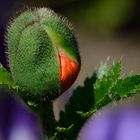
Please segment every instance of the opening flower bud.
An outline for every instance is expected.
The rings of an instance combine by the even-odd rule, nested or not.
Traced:
[[[29,93],[28,97],[29,96],[37,98],[39,97],[42,100],[46,100],[47,98],[51,99],[55,98],[70,87],[75,80],[79,72],[81,63],[80,62],[80,57],[77,42],[75,37],[68,23],[51,10],[46,8],[41,8],[39,9],[29,10],[24,12],[12,21],[8,29],[7,37],[8,51],[9,65],[12,76],[19,86]]]

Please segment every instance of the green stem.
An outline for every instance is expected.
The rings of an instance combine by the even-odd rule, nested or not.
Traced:
[[[39,115],[43,130],[43,132],[45,135],[46,136],[49,138],[53,136],[55,129],[55,119],[53,109],[53,102],[45,102],[41,103],[37,104],[39,105],[33,106],[31,105],[30,107],[35,113]]]
[[[48,138],[52,136],[54,134],[55,128],[55,121],[53,109],[53,103],[51,102],[47,102],[49,103],[44,103],[39,105],[38,107],[39,107],[37,111],[39,111],[36,113],[40,113],[39,114],[43,128],[44,134],[48,136]]]

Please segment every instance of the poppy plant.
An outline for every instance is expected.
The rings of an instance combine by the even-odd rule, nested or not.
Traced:
[[[74,93],[65,107],[65,111],[60,112],[59,120],[55,120],[53,109],[53,101],[58,97],[72,85],[76,79],[80,70],[81,63],[77,40],[74,35],[72,27],[67,20],[59,16],[53,11],[47,8],[34,8],[32,9],[28,9],[17,15],[17,17],[12,19],[8,25],[7,32],[5,36],[5,48],[7,49],[1,49],[1,60],[5,57],[6,61],[1,61],[0,69],[0,86],[1,84],[0,93],[0,139],[5,140],[44,140],[48,139],[53,140],[75,140],[76,138],[79,140],[139,140],[140,138],[138,132],[140,124],[139,117],[140,112],[138,106],[125,108],[124,107],[113,110],[104,110],[96,118],[94,113],[109,103],[118,101],[140,92],[140,75],[130,75],[124,78],[120,77],[121,69],[121,62],[114,64],[110,69],[106,63],[102,64],[92,77],[85,80],[83,87],[79,87],[72,93]],[[4,41],[2,33],[2,43]],[[0,47],[3,48],[2,44]]]
[[[52,100],[53,100],[70,87],[76,79],[80,69],[80,57],[78,49],[78,45],[75,37],[73,33],[72,28],[66,20],[61,18],[55,13],[51,10],[47,8],[38,8],[29,10],[27,10],[20,14],[9,23],[5,40],[6,44],[7,56],[4,58],[8,58],[6,64],[2,63],[4,67],[7,66],[9,67],[9,74],[11,78],[20,90],[18,93],[20,97],[16,97],[13,92],[9,93],[10,91],[1,90],[1,93],[5,95],[1,97],[0,103],[3,108],[1,112],[3,114],[0,118],[4,119],[2,127],[2,136],[4,140],[39,140],[43,139],[42,132],[46,132],[47,130],[41,131],[41,127],[46,130],[46,124],[40,125],[37,117],[27,106],[31,103],[33,108],[35,104],[36,105],[41,107],[36,111],[41,118],[40,122],[46,122],[46,116],[42,115],[42,109],[44,114],[47,110],[42,108],[49,104],[52,104]],[[28,104],[26,105],[21,101],[20,96]],[[8,123],[8,129],[6,123]],[[45,106],[40,106],[44,104]]]

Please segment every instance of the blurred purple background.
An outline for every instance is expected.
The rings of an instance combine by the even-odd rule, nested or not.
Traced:
[[[140,138],[139,129],[140,131],[140,106],[138,105],[128,105],[128,103],[126,107],[126,105],[124,106],[112,108],[109,109],[105,108],[93,115],[84,125],[79,134],[79,136],[78,140],[139,140]]]
[[[12,92],[5,89],[0,88],[0,95],[1,93],[0,100],[0,140],[24,140],[42,140],[43,136],[42,129],[42,125],[41,127],[40,121],[37,115],[32,112],[21,100],[18,96],[15,96]]]

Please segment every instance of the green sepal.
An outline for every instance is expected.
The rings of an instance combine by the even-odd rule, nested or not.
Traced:
[[[45,30],[47,31],[49,35],[52,40],[52,41],[57,48],[61,48],[68,56],[72,58],[80,64],[81,62],[78,48],[78,44],[75,37],[73,32],[72,31],[70,26],[65,19],[63,19],[56,15],[53,11],[45,9],[37,9],[36,14],[40,17],[40,21]]]
[[[8,41],[7,39],[8,47],[8,53],[10,69],[12,74],[13,79],[14,79],[19,86],[21,88],[26,91],[27,91],[28,95],[32,97],[33,98],[39,98],[44,101],[48,98],[52,99],[56,97],[60,94],[60,67],[57,49],[53,45],[51,40],[46,31],[41,25],[40,20],[40,19],[34,12],[30,11],[29,11],[22,14],[17,18],[16,18],[10,26],[8,32]]]

